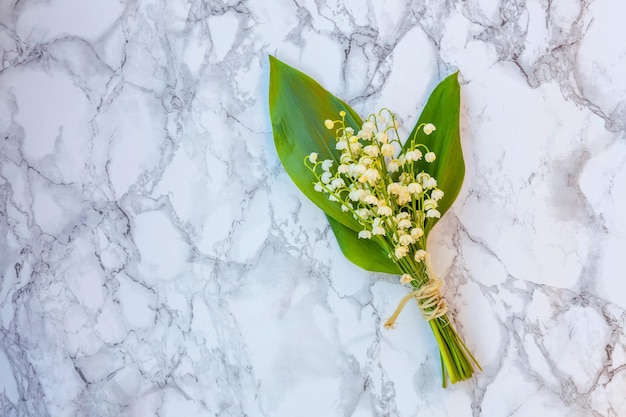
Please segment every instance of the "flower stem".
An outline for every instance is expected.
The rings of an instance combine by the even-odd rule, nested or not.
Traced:
[[[449,319],[446,315],[429,322],[440,351],[442,370],[442,386],[446,388],[448,379],[452,384],[471,378],[475,370],[474,365],[478,370],[482,370],[480,365],[459,336]]]
[[[414,264],[408,268],[402,264],[404,272],[409,273],[411,269],[422,278],[411,282],[414,291],[407,296],[414,295],[424,316],[428,321],[439,348],[442,370],[442,386],[446,388],[448,380],[451,384],[471,378],[475,369],[482,370],[479,363],[471,353],[455,329],[447,313],[442,315],[434,316],[435,309],[439,307],[439,303],[430,303],[420,300],[419,293],[433,284],[434,274],[426,259],[425,263]],[[427,292],[432,297],[442,297],[437,293]],[[399,309],[400,311],[406,302],[401,303]],[[395,317],[400,312],[396,310]]]

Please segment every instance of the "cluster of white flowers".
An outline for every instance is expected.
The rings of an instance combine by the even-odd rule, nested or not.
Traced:
[[[396,115],[384,108],[377,114],[370,115],[356,134],[353,128],[345,126],[345,112],[340,112],[341,120],[325,120],[325,126],[330,130],[334,129],[336,141],[335,148],[341,152],[337,163],[330,159],[319,161],[317,153],[313,152],[305,158],[305,162],[318,179],[314,184],[314,190],[327,194],[329,199],[340,204],[343,211],[350,212],[363,227],[357,236],[363,239],[380,238],[386,245],[395,261],[408,267],[424,261],[426,255],[425,248],[424,224],[428,218],[439,218],[438,203],[444,196],[444,192],[437,188],[437,180],[427,173],[417,169],[415,162],[423,159],[428,163],[434,162],[437,156],[424,144],[417,141],[417,134],[410,138],[409,146],[403,151],[398,135]],[[437,129],[432,123],[420,125],[416,132],[430,135]],[[404,274],[402,283],[409,283],[412,275]],[[410,271],[415,268],[402,268]]]

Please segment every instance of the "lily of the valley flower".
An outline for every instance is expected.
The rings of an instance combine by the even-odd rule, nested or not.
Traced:
[[[433,124],[429,123],[427,123],[423,128],[423,132],[427,135],[429,135],[436,130],[436,128]]]
[[[372,235],[371,231],[367,230],[363,230],[358,233],[358,238],[363,239],[370,239]]]
[[[437,187],[437,180],[424,171],[416,172],[413,163],[422,159],[429,163],[435,162],[435,153],[429,150],[425,144],[412,142],[408,148],[397,153],[394,142],[400,143],[397,138],[396,117],[392,113],[388,118],[371,115],[362,125],[355,136],[355,129],[344,124],[345,113],[340,113],[341,120],[325,120],[327,129],[335,129],[336,138],[335,149],[340,151],[340,163],[335,170],[333,160],[329,159],[318,162],[318,153],[312,152],[307,158],[312,165],[311,169],[318,178],[313,187],[318,192],[327,193],[330,201],[339,203],[342,211],[351,213],[364,229],[358,232],[359,239],[384,239],[396,260],[405,259],[409,254],[412,261],[421,262],[425,255],[425,242],[424,238],[425,223],[428,219],[439,218],[438,203],[445,193]],[[423,133],[430,136],[436,129],[432,123],[423,124]]]
[[[410,275],[408,274],[404,274],[401,276],[400,283],[404,285],[408,284],[415,279]]]

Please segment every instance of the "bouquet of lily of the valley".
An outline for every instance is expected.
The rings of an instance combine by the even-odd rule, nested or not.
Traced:
[[[298,187],[325,213],[342,251],[349,260],[367,270],[401,275],[400,282],[410,289],[384,326],[393,329],[397,317],[408,301],[414,299],[431,328],[439,347],[442,366],[442,380],[445,388],[448,379],[453,383],[467,379],[480,367],[457,333],[450,319],[447,306],[441,294],[442,281],[433,270],[427,246],[428,233],[455,200],[465,175],[459,135],[460,88],[455,73],[442,81],[432,93],[416,125],[405,141],[400,139],[396,115],[388,109],[383,109],[363,120],[345,103],[328,92],[308,76],[270,56],[270,110],[276,149],[286,170]]]

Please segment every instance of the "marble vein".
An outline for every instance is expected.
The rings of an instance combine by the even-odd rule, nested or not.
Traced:
[[[5,416],[493,416],[626,416],[626,283],[622,280],[626,246],[626,98],[624,28],[626,5],[618,0],[385,1],[327,0],[230,1],[98,0],[88,4],[77,0],[8,0],[0,3],[0,413]],[[435,268],[447,277],[447,297],[459,329],[485,368],[474,380],[442,390],[439,383],[437,348],[417,309],[405,309],[393,333],[381,326],[405,292],[394,277],[364,272],[343,259],[324,217],[290,182],[274,151],[267,105],[269,53],[308,73],[363,114],[386,105],[398,113],[406,130],[411,127],[431,89],[446,75],[460,69],[462,85],[462,136],[467,168],[466,181],[457,202],[431,235]]]

